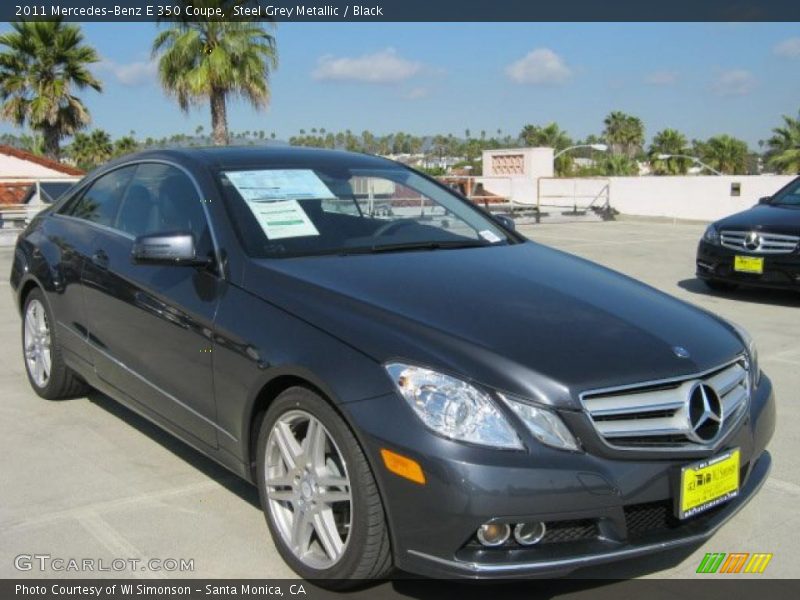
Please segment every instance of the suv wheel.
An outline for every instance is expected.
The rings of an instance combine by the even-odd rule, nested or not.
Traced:
[[[328,587],[341,589],[358,585],[360,580],[380,578],[388,573],[392,566],[389,537],[382,504],[373,475],[359,444],[346,424],[327,401],[306,388],[294,387],[283,392],[271,405],[262,422],[257,443],[257,481],[261,503],[274,541],[283,559],[302,577],[321,581]]]

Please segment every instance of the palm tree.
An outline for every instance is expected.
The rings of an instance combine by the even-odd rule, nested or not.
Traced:
[[[687,155],[690,151],[687,138],[677,130],[668,128],[657,133],[654,137],[648,154],[653,172],[658,175],[682,175],[687,173],[692,163],[690,159],[682,157],[659,159],[658,156],[663,154],[676,155]]]
[[[630,176],[638,174],[638,168],[634,160],[623,154],[609,154],[601,161],[600,165],[605,175],[610,176]]]
[[[190,105],[210,101],[212,137],[214,145],[228,144],[227,99],[232,96],[243,96],[256,108],[265,108],[270,100],[269,79],[271,71],[277,68],[277,52],[274,37],[265,30],[264,26],[256,22],[209,21],[180,22],[159,33],[153,43],[153,56],[159,56],[158,70],[162,85],[167,92],[175,96],[182,110],[188,111]],[[226,0],[208,0],[207,4],[224,4]]]
[[[113,156],[118,157],[135,152],[138,148],[138,142],[131,136],[125,136],[115,140],[113,147]]]
[[[800,173],[800,120],[783,115],[784,126],[774,128],[772,137],[767,140],[768,149],[767,156],[768,164],[783,173],[792,174]]]
[[[704,142],[695,141],[694,152],[702,161],[718,171],[727,174],[743,174],[747,173],[748,149],[746,142],[728,135],[717,135]]]
[[[76,162],[78,166],[84,169],[91,169],[112,158],[113,148],[109,134],[101,129],[95,129],[90,134],[78,133],[74,136],[72,144],[68,148],[70,157]]]
[[[545,126],[525,125],[520,133],[520,138],[525,146],[534,147],[547,147],[552,148],[557,152],[565,149],[574,144],[573,141],[568,134],[555,123],[551,123]],[[573,158],[569,153],[564,153],[557,157],[554,164],[556,175],[563,176],[568,174],[572,171]]]
[[[605,129],[603,134],[606,141],[611,147],[612,154],[623,154],[631,159],[639,153],[644,143],[644,127],[642,122],[638,117],[632,116],[620,111],[612,111],[604,120]]]
[[[12,30],[0,36],[0,45],[8,49],[0,54],[0,116],[20,126],[27,125],[42,135],[44,153],[57,160],[60,155],[60,143],[62,139],[84,128],[91,120],[88,110],[74,92],[88,87],[100,92],[103,86],[89,71],[88,66],[101,60],[93,47],[84,44],[83,34],[78,26],[57,21],[11,22]]]

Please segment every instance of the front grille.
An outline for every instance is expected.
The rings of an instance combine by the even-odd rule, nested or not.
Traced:
[[[674,515],[672,511],[672,507],[670,502],[656,502],[652,503],[625,506],[624,511],[628,535],[628,538],[635,538],[644,534],[652,532],[657,532],[678,527],[681,523]]]
[[[744,413],[749,397],[748,365],[743,357],[709,372],[692,376],[665,381],[638,384],[586,392],[581,395],[582,403],[600,437],[610,446],[627,449],[671,449],[682,448],[695,449],[708,446],[691,438],[688,399],[693,389],[700,381],[712,387],[721,401],[723,424],[719,433],[710,443],[719,439],[734,427]]]
[[[688,523],[703,522],[725,508],[726,503],[711,508],[685,520],[681,520],[675,517],[672,500],[624,506],[624,512],[628,539],[634,541],[638,538],[650,534],[657,534],[678,528]]]
[[[555,543],[570,542],[594,539],[598,536],[598,530],[596,520],[583,519],[585,520],[577,520],[553,522],[546,523],[547,528],[545,536],[540,543]]]
[[[800,236],[759,232],[739,231],[723,230],[721,234],[721,244],[727,248],[760,254],[786,254],[794,252],[800,243]]]

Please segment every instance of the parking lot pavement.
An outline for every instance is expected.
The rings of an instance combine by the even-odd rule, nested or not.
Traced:
[[[97,575],[145,577],[293,577],[273,547],[258,504],[256,490],[101,394],[63,402],[47,402],[34,395],[26,380],[19,347],[19,321],[4,274],[0,287],[0,433],[0,452],[4,456],[0,473],[0,577],[79,577],[87,574],[65,572],[23,573],[14,568],[14,557],[23,554],[102,559],[109,565],[112,558],[194,559],[194,572],[147,572],[132,570]],[[581,577],[692,577],[705,552],[770,552],[775,554],[763,577],[796,577],[797,532],[800,528],[800,472],[794,464],[800,452],[800,422],[797,406],[800,383],[800,294],[746,291],[723,294],[709,292],[694,276],[694,253],[703,225],[621,221],[617,222],[526,226],[520,230],[536,241],[582,256],[641,280],[668,293],[734,320],[750,330],[759,345],[762,366],[773,380],[778,400],[778,429],[770,447],[774,461],[772,475],[759,495],[732,521],[701,547],[578,572]],[[8,274],[11,252],[0,250],[0,273]]]

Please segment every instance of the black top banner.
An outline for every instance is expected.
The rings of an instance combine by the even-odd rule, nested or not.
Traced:
[[[516,22],[554,21],[563,22],[635,22],[672,21],[689,22],[712,21],[800,21],[800,3],[796,0],[571,0],[564,2],[549,0],[365,0],[360,4],[340,0],[316,1],[232,0],[2,0],[0,10],[2,21],[63,19],[69,21],[111,21],[121,22],[179,20],[193,21],[214,20],[256,20],[282,22]]]

